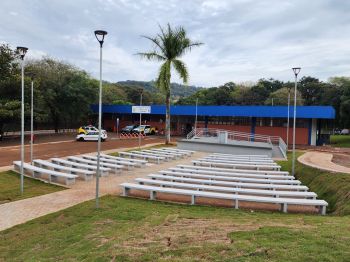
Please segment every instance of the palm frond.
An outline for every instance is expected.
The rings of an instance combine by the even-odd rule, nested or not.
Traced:
[[[175,69],[178,73],[180,77],[183,81],[184,84],[186,84],[188,83],[189,73],[188,75],[187,65],[186,67],[185,63],[180,60],[176,59],[175,58],[172,62]]]
[[[158,76],[156,80],[156,87],[163,91],[167,91],[170,87],[170,61],[168,60],[169,61],[164,62],[160,68]]]
[[[135,55],[138,55],[149,60],[163,61],[167,60],[166,57],[163,56],[155,52],[142,53],[140,52]]]
[[[151,37],[143,35],[142,36],[142,37],[147,39],[154,43],[156,46],[157,47],[162,51],[163,54],[164,52],[164,48],[161,44],[161,43],[157,37]]]

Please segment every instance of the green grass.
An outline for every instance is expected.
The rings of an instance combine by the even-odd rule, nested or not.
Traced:
[[[225,208],[184,205],[108,196],[101,199],[101,206],[99,210],[94,209],[94,202],[90,201],[73,207],[26,223],[0,233],[0,261],[116,261],[254,261],[346,261],[350,256],[350,217],[303,215],[262,212],[250,212]]]
[[[327,201],[329,205],[326,212],[341,215],[350,215],[350,175],[348,174],[332,173],[325,171],[320,170],[300,164],[297,160],[296,161],[295,177],[310,188],[310,191],[316,192],[318,194],[318,198],[323,199]],[[279,161],[279,163],[282,167],[282,170],[287,170],[291,172],[292,160],[292,154],[288,152],[288,161]],[[296,159],[303,153],[300,152],[296,152]]]
[[[331,144],[336,147],[343,147],[347,148],[350,147],[350,135],[332,135],[330,139],[331,140]]]
[[[11,171],[0,172],[0,204],[8,202],[36,196],[50,193],[65,189],[62,187],[45,183],[41,181],[25,177],[24,178],[24,193],[22,196],[20,193],[20,177],[18,173]]]

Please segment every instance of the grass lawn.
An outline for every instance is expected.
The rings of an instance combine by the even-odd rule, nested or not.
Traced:
[[[22,196],[20,193],[20,176],[18,173],[11,171],[7,171],[3,172],[0,172],[0,204],[21,199],[28,198],[36,196],[50,193],[65,189],[62,187],[46,183],[30,178],[24,177],[24,193]]]
[[[350,147],[350,135],[332,135],[330,139],[331,140],[331,144],[336,147]]]
[[[86,202],[62,211],[39,218],[0,233],[0,261],[144,261],[350,261],[350,216],[287,214],[275,212],[253,212],[226,208],[173,204],[113,196],[106,196],[101,199],[101,209],[95,210],[93,201]],[[332,196],[334,188],[345,190],[340,183],[347,183],[341,175],[329,174],[310,169],[297,164],[296,171],[299,178],[313,190],[317,189],[322,198],[333,201],[331,207],[333,213],[346,213],[343,207],[349,205],[349,191],[345,192],[347,196],[343,198]],[[285,169],[289,169],[291,160],[282,163]]]

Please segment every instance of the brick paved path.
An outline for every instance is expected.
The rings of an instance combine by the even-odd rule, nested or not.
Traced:
[[[0,205],[0,231],[42,216],[51,213],[67,208],[88,200],[94,199],[95,195],[95,178],[91,181],[85,181],[77,180],[75,184],[69,189],[45,195],[7,203]],[[158,165],[152,164],[145,168],[135,168],[129,171],[124,171],[120,174],[116,175],[111,174],[106,177],[101,177],[100,182],[100,195],[113,194],[119,194],[121,191],[119,185],[120,183],[134,180],[137,177],[144,177],[151,173],[174,166],[178,164],[188,164],[192,160],[207,155],[207,153],[196,152],[191,158],[187,158],[166,162]]]

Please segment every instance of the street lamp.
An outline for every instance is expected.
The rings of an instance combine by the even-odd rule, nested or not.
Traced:
[[[296,175],[295,174],[295,139],[296,121],[296,109],[297,91],[297,78],[299,73],[301,69],[300,67],[296,67],[291,69],[293,70],[295,76],[295,80],[294,95],[294,112],[293,119],[293,148],[292,165],[292,176]]]
[[[32,165],[33,163],[33,145],[34,141],[33,126],[33,95],[34,79],[35,75],[34,73],[30,73],[31,81],[31,125],[30,142],[30,160]]]
[[[96,208],[100,207],[99,206],[99,187],[100,167],[100,159],[101,141],[101,137],[102,107],[102,49],[104,41],[104,39],[107,34],[107,32],[102,30],[95,30],[94,33],[96,38],[100,44],[100,74],[99,95],[99,114],[98,127],[99,131],[98,135],[97,152],[97,160],[96,181]]]
[[[24,173],[23,169],[24,161],[24,58],[29,48],[25,47],[17,47],[17,51],[20,56],[21,61],[22,59],[21,66],[21,164],[20,171],[21,175],[20,182],[20,188],[21,194],[23,194],[24,188]]]
[[[143,90],[144,89],[140,89],[140,112],[139,119],[140,117],[139,122],[139,151],[141,148],[141,133],[142,117],[141,108],[142,104]]]
[[[287,135],[286,139],[287,143],[287,149],[288,151],[289,143],[289,135],[290,119],[290,98],[291,88],[290,86],[286,87],[288,88],[288,104],[287,119]]]

